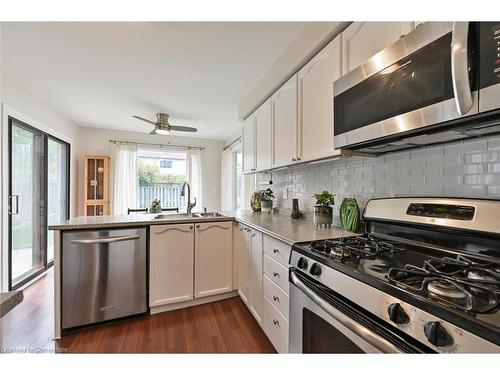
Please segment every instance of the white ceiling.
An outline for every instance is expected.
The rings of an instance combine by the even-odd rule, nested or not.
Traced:
[[[172,124],[196,126],[199,133],[175,133],[181,135],[224,140],[238,129],[237,108],[240,101],[305,26],[305,22],[234,23],[222,22],[165,22],[111,23],[30,22],[26,23],[4,23],[2,47],[3,70],[21,85],[77,124],[85,126],[145,132],[152,130],[152,126],[132,118],[134,114],[154,120],[154,113],[162,111],[171,114]]]

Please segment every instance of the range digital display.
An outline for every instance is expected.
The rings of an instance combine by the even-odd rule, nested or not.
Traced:
[[[452,205],[436,204],[415,203],[411,203],[408,208],[406,213],[407,215],[427,217],[436,218],[451,219],[456,220],[472,220],[474,216],[475,212],[475,207],[471,206]]]

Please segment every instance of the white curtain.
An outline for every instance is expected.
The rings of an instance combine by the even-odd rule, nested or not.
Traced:
[[[234,197],[233,190],[234,173],[233,162],[233,153],[230,147],[222,151],[221,166],[221,211],[229,211],[233,210],[234,205],[233,198]]]
[[[115,215],[127,214],[127,208],[137,208],[136,203],[137,168],[137,147],[135,146],[116,144],[112,144],[112,160],[114,161],[113,196],[113,211]]]
[[[187,155],[186,161],[186,165],[187,173],[186,178],[191,188],[191,201],[194,202],[194,198],[196,198],[196,205],[193,209],[193,211],[201,212],[203,207],[202,186],[202,179],[201,156],[201,150],[188,150]],[[187,193],[186,198],[187,200]]]

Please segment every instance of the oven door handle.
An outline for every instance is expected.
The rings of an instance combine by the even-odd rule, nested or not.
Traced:
[[[457,110],[460,115],[464,115],[471,109],[473,104],[472,95],[469,78],[468,53],[468,38],[469,22],[453,22],[451,49],[451,64],[453,89]]]
[[[347,328],[384,353],[400,353],[403,351],[386,339],[376,334],[365,327],[324,300],[308,287],[297,277],[293,271],[290,272],[290,277],[294,285],[316,304],[332,317]]]

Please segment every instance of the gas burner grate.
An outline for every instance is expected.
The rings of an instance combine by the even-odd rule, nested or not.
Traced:
[[[441,259],[426,260],[422,268],[407,264],[404,268],[390,268],[387,279],[404,288],[457,308],[474,313],[485,313],[495,310],[499,307],[500,281],[499,265],[491,263],[477,263],[460,255],[455,259],[446,257]]]
[[[368,235],[366,236],[348,237],[335,240],[328,240],[312,241],[309,247],[311,251],[324,255],[337,260],[353,259],[357,259],[369,257],[373,257],[385,253],[405,252],[406,248],[404,244],[392,241],[380,239],[373,236]]]

